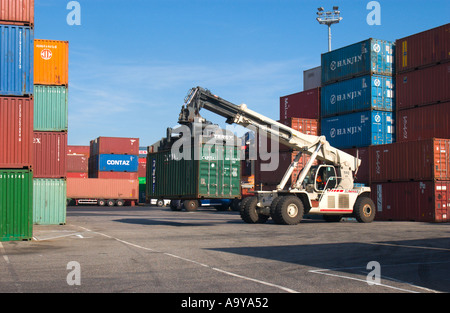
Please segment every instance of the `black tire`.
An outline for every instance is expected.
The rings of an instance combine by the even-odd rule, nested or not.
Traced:
[[[323,219],[327,222],[340,222],[343,216],[341,215],[323,215]]]
[[[106,200],[102,199],[99,199],[98,201],[98,205],[101,206],[105,206],[106,204]]]
[[[125,202],[125,201],[121,199],[117,199],[119,200],[116,200],[116,205],[119,206],[119,207],[124,206]]]
[[[160,199],[156,201],[156,205],[159,207],[165,206],[164,205],[164,200],[162,199]]]
[[[173,211],[181,211],[182,209],[182,205],[180,200],[171,200],[170,205],[170,209]]]
[[[244,199],[241,204],[240,214],[243,221],[247,223],[253,224],[260,223],[264,223],[268,220],[269,216],[257,213],[257,197],[252,196]]]
[[[116,200],[110,199],[106,201],[107,206],[112,207],[114,206],[116,202],[114,201]]]
[[[185,200],[184,202],[183,200],[183,205],[186,211],[189,212],[193,212],[197,210],[199,206],[199,202],[196,200]]]
[[[270,208],[270,213],[271,217],[274,222],[274,223],[279,224],[283,224],[281,220],[279,219],[277,214],[275,214],[276,210],[276,208],[279,202],[282,198],[280,195],[279,197],[275,198],[272,202]]]
[[[240,199],[233,199],[231,203],[231,207],[230,205],[232,211],[238,212],[240,211],[241,201]]]
[[[279,224],[291,225],[295,225],[301,222],[304,212],[304,207],[302,201],[296,196],[286,196],[281,198],[278,203],[274,212],[275,217],[274,221],[281,223]]]
[[[361,223],[371,223],[375,218],[376,211],[374,202],[369,198],[365,196],[360,196],[362,197],[358,197],[354,205],[353,214],[357,221]]]

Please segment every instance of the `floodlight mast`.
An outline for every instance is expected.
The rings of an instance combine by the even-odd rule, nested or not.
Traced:
[[[325,12],[323,7],[319,7],[317,13],[318,17],[316,19],[320,24],[327,25],[328,27],[328,51],[331,51],[331,25],[339,23],[343,18],[340,15],[339,7],[337,6],[333,6],[333,11],[327,11]]]

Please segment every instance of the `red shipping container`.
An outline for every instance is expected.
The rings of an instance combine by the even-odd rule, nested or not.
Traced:
[[[33,99],[22,97],[0,97],[0,168],[30,168],[33,163],[33,148],[32,144],[33,140]]]
[[[137,200],[139,197],[139,180],[119,179],[103,179],[67,178],[67,197],[74,199],[112,199],[133,200]]]
[[[298,151],[291,152],[287,151],[283,151],[278,154],[278,166],[272,171],[263,171],[261,166],[271,164],[272,160],[262,161],[264,160],[257,160],[255,166],[255,184],[263,184],[263,186],[277,186],[281,181],[290,164],[291,164],[297,155]],[[310,158],[308,155],[304,154],[300,159],[289,180],[285,187],[285,189],[289,188],[296,181],[299,174],[301,170],[306,164]],[[317,164],[317,160],[316,162],[313,164]]]
[[[81,172],[88,173],[88,157],[82,154],[67,154],[67,172]]]
[[[136,172],[103,172],[93,171],[88,173],[89,178],[113,179],[129,179],[133,180],[138,179],[138,173]]]
[[[82,172],[78,173],[74,172],[68,172],[67,174],[67,178],[86,178],[87,180],[88,176],[88,173],[86,172]]]
[[[409,181],[434,180],[450,180],[450,139],[438,139],[434,138],[415,141],[399,142],[391,144],[369,146],[371,163],[370,169],[371,182]]]
[[[316,88],[281,97],[280,98],[280,119],[282,120],[294,117],[299,118],[316,119],[320,119],[320,88]]]
[[[138,177],[146,177],[146,167],[147,163],[146,162],[146,158],[139,158],[138,161]]]
[[[84,155],[88,157],[90,156],[90,146],[71,145],[68,145],[67,148],[67,154],[79,154]]]
[[[427,106],[403,110],[397,112],[397,127],[396,138],[398,142],[417,140],[432,138],[450,138],[450,102],[446,102]]]
[[[118,154],[139,155],[139,138],[133,138],[111,137],[99,137],[91,141],[91,155],[106,154]]]
[[[8,24],[25,25],[30,26],[34,24],[34,0],[0,0],[0,24]]]
[[[450,61],[450,24],[446,24],[429,30],[396,40],[396,74],[433,64],[442,63]]]
[[[354,180],[355,183],[360,183],[364,184],[369,185],[371,181],[370,178],[370,170],[372,165],[373,167],[373,164],[370,157],[369,147],[362,147],[358,148],[344,149],[341,150],[351,155],[356,157],[356,156],[361,160],[361,164],[355,177]]]
[[[450,63],[446,63],[430,67],[401,74],[397,74],[396,79],[396,102],[397,110],[401,110],[431,104],[450,101]]]
[[[371,185],[371,197],[377,207],[376,220],[410,221],[429,222],[450,222],[450,181],[421,181],[419,182],[399,182],[377,183]]]
[[[33,144],[34,156],[34,164],[33,168],[34,170],[33,177],[38,178],[62,178],[66,177],[67,159],[66,151],[67,147],[67,132],[34,132]]]

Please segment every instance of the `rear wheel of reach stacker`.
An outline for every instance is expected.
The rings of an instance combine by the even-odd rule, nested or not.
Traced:
[[[257,208],[257,197],[253,196],[252,197],[248,197],[244,199],[241,203],[240,214],[241,217],[244,222],[253,224],[260,223],[264,223],[268,220],[269,216],[267,215],[262,214],[258,213]]]
[[[356,199],[354,206],[353,211],[354,216],[358,222],[363,223],[369,223],[373,221],[375,217],[375,205],[373,201],[368,197],[364,196],[361,196]]]

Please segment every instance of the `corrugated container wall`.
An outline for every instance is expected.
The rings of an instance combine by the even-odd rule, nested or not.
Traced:
[[[67,154],[67,172],[76,172],[80,173],[81,172],[88,173],[88,157],[84,155],[80,154]]]
[[[33,175],[31,170],[12,170],[0,169],[0,241],[25,240],[31,240],[32,236],[33,226],[32,216],[33,212]]]
[[[450,101],[450,63],[447,63],[422,69],[396,75],[397,107],[400,110],[411,108],[418,106],[433,104],[440,102],[445,102]],[[450,33],[448,35],[450,38]]]
[[[0,25],[0,95],[24,96],[33,94],[33,47],[34,31],[31,27],[12,25]]]
[[[193,199],[208,198],[231,199],[241,197],[240,146],[228,146],[216,145],[209,149],[206,145],[196,146],[192,145],[190,160],[183,158],[178,160],[171,150],[164,151],[153,153],[149,153],[147,157],[147,175],[146,177],[147,199]],[[194,159],[197,153],[199,160]]]
[[[397,134],[396,138],[397,142],[417,140],[432,138],[450,138],[450,102],[441,103],[409,109],[401,110],[397,111]]]
[[[450,181],[421,181],[419,182],[397,182],[375,183],[371,185],[371,196],[376,206],[376,220],[410,221],[427,222],[450,222]]]
[[[303,71],[303,90],[308,90],[316,88],[321,87],[321,66],[319,66],[308,70]]]
[[[68,58],[69,52],[69,45],[68,41],[34,39],[34,83],[41,85],[68,85],[68,80],[69,62]]]
[[[139,138],[133,138],[111,137],[99,137],[91,141],[91,150],[90,155],[106,154],[118,154],[139,155]]]
[[[67,178],[67,198],[78,199],[84,198],[85,199],[112,199],[133,200],[137,200],[139,195],[138,193],[139,189],[139,180],[115,179],[95,179],[73,178]]]
[[[68,131],[68,90],[66,86],[58,86],[36,85],[34,87],[34,131]]]
[[[297,93],[280,97],[280,119],[282,120],[290,118],[299,118],[320,119],[320,88],[313,88],[315,89],[306,90],[302,92]]]
[[[21,24],[31,26],[34,24],[34,0],[0,0],[0,24],[8,24],[12,23],[17,24]]]
[[[32,147],[33,137],[33,99],[20,97],[0,97],[0,168],[30,168],[33,163],[33,151]]]
[[[324,135],[331,145],[337,148],[352,148],[391,143],[395,141],[395,135],[394,114],[391,112],[375,111],[360,112],[321,119],[321,133]]]
[[[322,86],[339,81],[359,76],[374,74],[392,76],[395,72],[394,64],[395,52],[395,45],[393,42],[375,39],[371,38],[339,49],[322,54],[321,58],[322,80]]]
[[[428,139],[415,141],[399,142],[389,145],[374,146],[370,147],[371,160],[374,164],[371,168],[371,181],[376,182],[437,180],[450,180],[450,160],[449,156],[450,150],[450,139],[434,139]]]
[[[66,161],[67,157],[66,153],[67,143],[67,132],[34,132],[33,146],[34,154],[34,178],[66,178]]]
[[[90,155],[90,146],[72,145],[68,145],[67,148],[67,154],[81,154],[89,157]]]
[[[339,82],[322,87],[321,92],[321,116],[324,117],[361,111],[371,110],[390,111],[394,111],[394,80],[391,76],[372,75],[368,75]]]
[[[109,172],[93,171],[89,171],[88,176],[89,178],[93,178],[114,179],[118,179],[137,180],[138,178],[138,173],[136,172]]]
[[[450,61],[450,23],[429,30],[396,40],[397,53],[396,54],[396,67],[397,73],[401,73],[430,65],[435,65],[439,63],[444,63]]]
[[[33,223],[41,225],[60,225],[66,223],[66,179],[61,179],[33,178]]]

